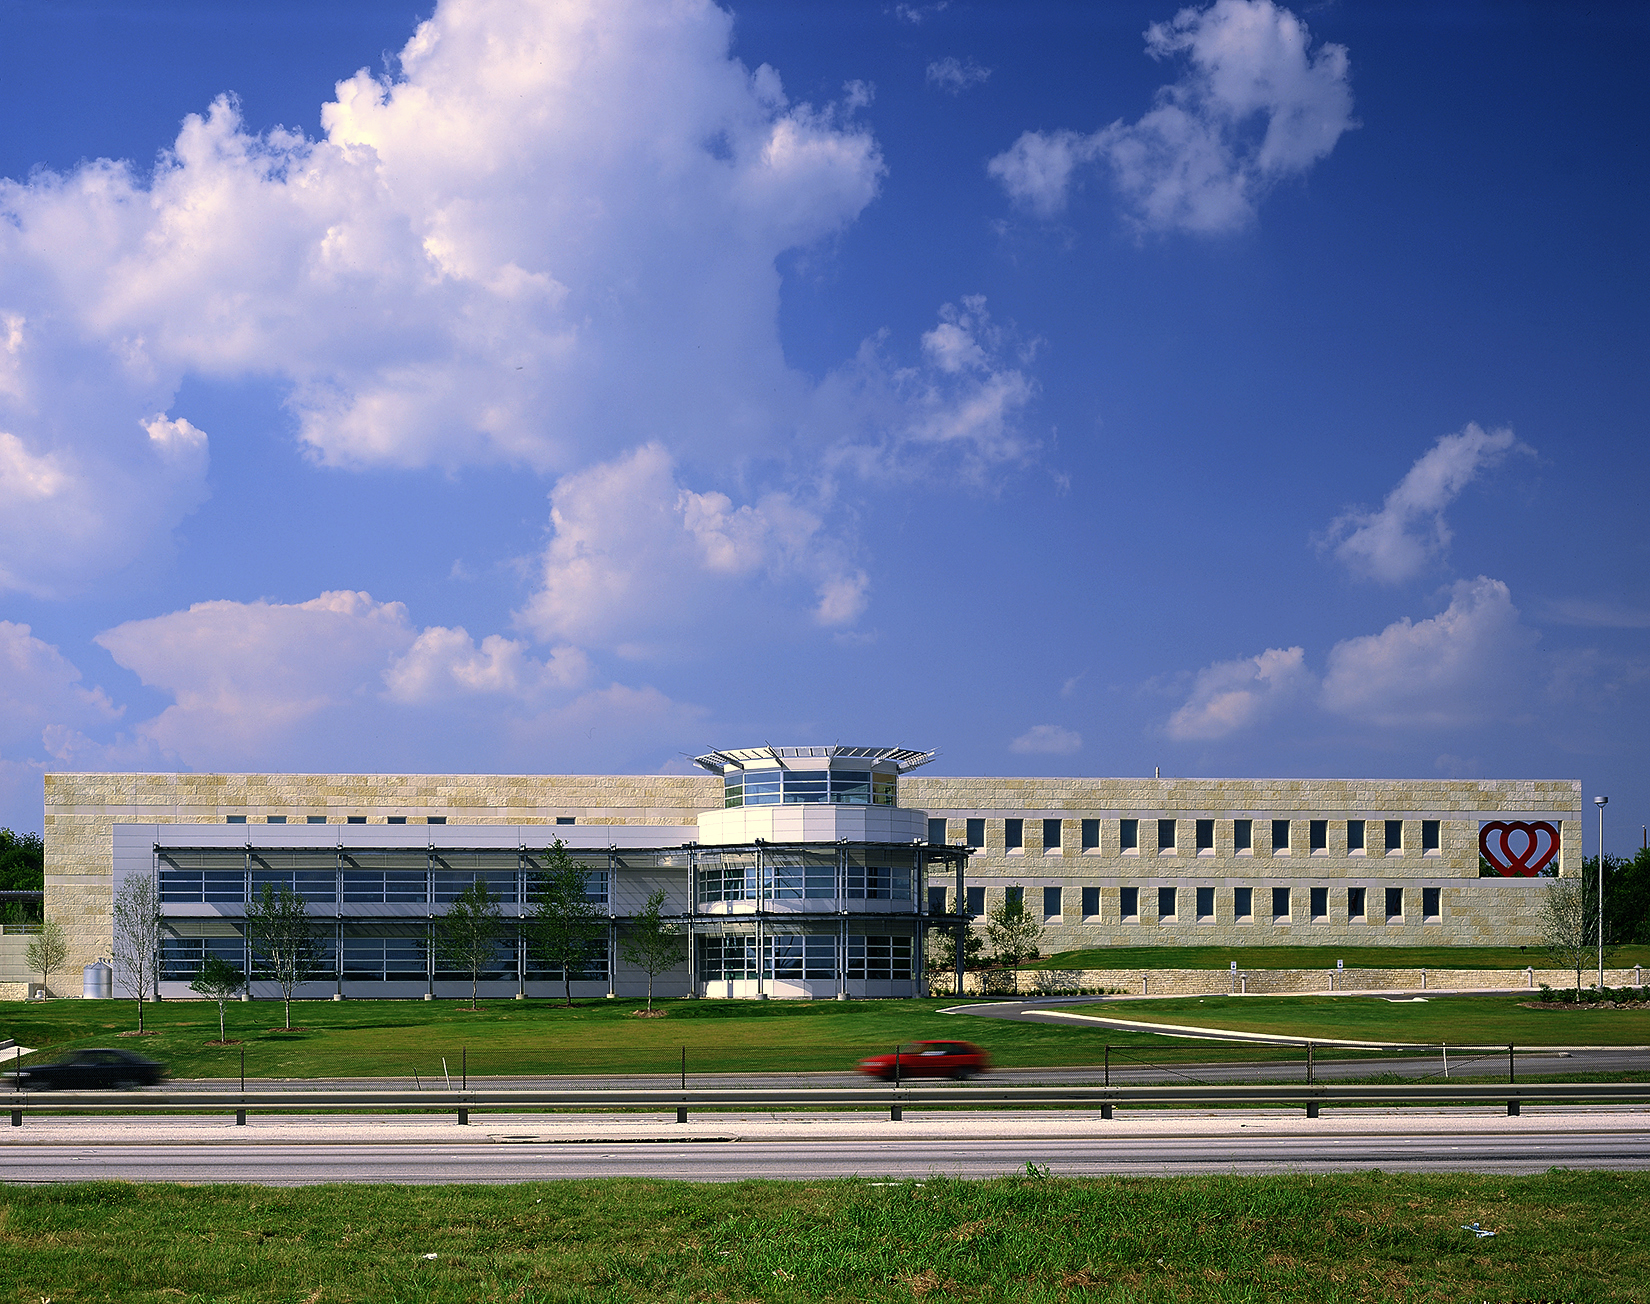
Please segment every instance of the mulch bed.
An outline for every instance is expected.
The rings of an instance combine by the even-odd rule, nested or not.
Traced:
[[[210,1040],[204,1043],[204,1045],[215,1047],[224,1047],[244,1044],[241,1040],[235,1039],[227,1040]]]
[[[1520,1003],[1521,1007],[1545,1010],[1587,1010],[1610,1009],[1643,1009],[1650,1008],[1650,1001],[1616,1002],[1550,1002],[1533,1001]]]
[[[653,1010],[643,1010],[632,1011],[633,1017],[644,1018],[661,1018],[667,1016],[668,1011],[663,1009]]]
[[[160,1035],[157,1031],[149,1030],[133,1030],[120,1032],[115,1034],[118,1037],[124,1037],[155,1036]]]
[[[294,1026],[289,1028],[285,1027],[273,1027],[265,1029],[266,1033],[298,1033],[311,1031],[309,1027]]]

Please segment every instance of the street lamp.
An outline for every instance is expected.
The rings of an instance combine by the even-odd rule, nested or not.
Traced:
[[[1604,850],[1602,833],[1604,808],[1610,799],[1606,796],[1598,796],[1594,799],[1598,812],[1598,979],[1598,988],[1602,992],[1604,985],[1603,951],[1604,941]]]

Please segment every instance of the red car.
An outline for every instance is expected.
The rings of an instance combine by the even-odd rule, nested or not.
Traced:
[[[970,1043],[957,1041],[919,1041],[900,1046],[897,1053],[891,1053],[866,1058],[857,1065],[861,1072],[888,1081],[918,1078],[946,1077],[962,1080],[989,1069],[989,1058],[981,1048]]]

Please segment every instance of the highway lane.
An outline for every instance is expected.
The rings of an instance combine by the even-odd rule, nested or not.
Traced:
[[[1109,1081],[1114,1085],[1141,1085],[1180,1082],[1305,1082],[1305,1052],[1292,1053],[1288,1059],[1229,1062],[1199,1061],[1178,1048],[1170,1053],[1118,1048],[1112,1051]],[[1518,1051],[1517,1073],[1542,1076],[1590,1072],[1650,1072],[1650,1052],[1637,1048],[1563,1051]],[[681,1082],[677,1074],[588,1074],[508,1076],[469,1074],[468,1085],[476,1090],[505,1089],[580,1090],[668,1088]],[[1392,1073],[1403,1080],[1443,1079],[1443,1057],[1431,1054],[1418,1056],[1369,1055],[1343,1059],[1315,1056],[1314,1075],[1320,1081],[1341,1081]],[[857,1072],[687,1074],[689,1087],[740,1088],[812,1087],[825,1088],[865,1086],[869,1080]],[[301,1079],[247,1078],[248,1090],[383,1090],[444,1089],[448,1080],[439,1078],[383,1077],[340,1077]],[[1106,1072],[1101,1064],[1082,1066],[997,1069],[986,1080],[1004,1085],[1100,1085]],[[1507,1065],[1505,1053],[1450,1051],[1451,1076],[1504,1075]],[[238,1086],[237,1078],[178,1079],[165,1084],[168,1090],[230,1090]],[[456,1089],[461,1079],[455,1074],[450,1083]]]
[[[11,1145],[0,1154],[0,1179],[13,1184],[106,1180],[303,1185],[327,1182],[442,1183],[506,1183],[621,1176],[702,1181],[835,1178],[918,1179],[939,1175],[974,1178],[1013,1174],[1032,1162],[1062,1176],[1320,1172],[1381,1168],[1390,1171],[1529,1173],[1561,1167],[1650,1170],[1650,1133],[1550,1128],[1538,1124],[1499,1131],[1390,1131],[1377,1135],[1312,1135],[1306,1132],[1247,1136],[1238,1131],[1199,1135],[1122,1131],[1115,1137],[1003,1137],[960,1140],[694,1140],[681,1142],[590,1140],[358,1145]]]

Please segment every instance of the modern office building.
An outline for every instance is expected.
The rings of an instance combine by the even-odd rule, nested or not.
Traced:
[[[327,972],[301,995],[429,997],[468,991],[468,977],[446,969],[435,941],[440,918],[460,890],[483,877],[511,920],[522,920],[547,847],[559,838],[587,871],[588,895],[608,925],[572,978],[575,995],[639,995],[647,979],[621,958],[627,923],[659,889],[688,939],[684,964],[656,981],[659,994],[734,997],[904,996],[922,990],[928,930],[980,924],[986,912],[1014,894],[1044,923],[1044,952],[1113,945],[1535,944],[1541,879],[1480,875],[1480,831],[1514,825],[1559,873],[1579,872],[1581,799],[1578,781],[951,778],[913,774],[933,753],[866,747],[762,747],[706,753],[699,775],[570,776],[176,774],[53,774],[46,777],[47,915],[66,925],[73,953],[53,991],[78,993],[80,966],[110,953],[112,898],[129,875],[155,875],[165,920],[165,992],[178,996],[208,951],[245,963],[245,903],[268,883],[302,894],[328,941]],[[512,924],[483,989],[495,996],[559,993],[564,975],[541,960]]]

